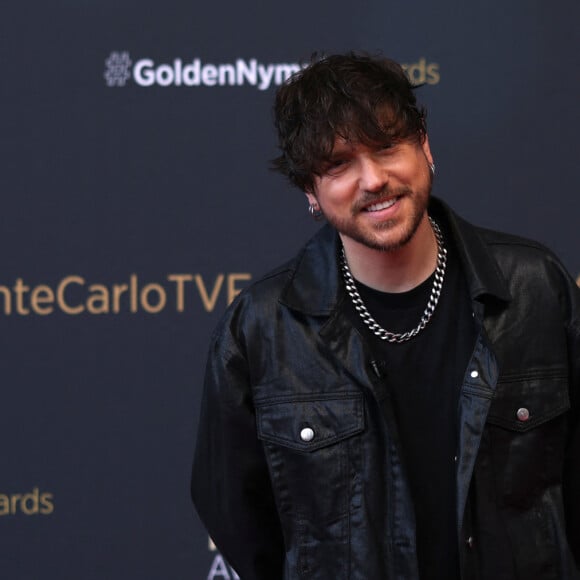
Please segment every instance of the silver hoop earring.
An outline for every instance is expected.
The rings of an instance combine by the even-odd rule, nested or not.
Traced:
[[[317,204],[309,204],[308,209],[309,214],[312,216],[315,221],[320,221],[324,215]]]

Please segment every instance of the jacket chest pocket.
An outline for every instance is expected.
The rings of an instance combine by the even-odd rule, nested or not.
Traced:
[[[561,484],[566,435],[566,411],[570,408],[567,378],[560,376],[500,382],[488,415],[488,432],[498,496],[509,505],[525,508],[533,504],[549,486]]]
[[[280,515],[307,522],[316,522],[327,525],[340,520],[348,512],[350,472],[354,469],[353,462],[360,461],[360,434],[364,429],[364,404],[362,394],[357,392],[340,392],[264,401],[257,403],[257,436],[263,441],[280,510]]]

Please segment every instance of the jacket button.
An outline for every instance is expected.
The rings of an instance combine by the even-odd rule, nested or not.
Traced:
[[[466,543],[467,547],[471,549],[474,547],[475,541],[473,537],[474,536],[469,536],[466,541]]]
[[[527,421],[530,417],[530,413],[528,409],[526,408],[519,408],[516,413],[518,420],[523,422]]]
[[[472,372],[471,370],[470,376],[473,378],[477,378],[479,375],[478,371],[474,370]]]
[[[314,436],[314,431],[313,429],[309,427],[304,427],[300,432],[300,436],[301,440],[305,442],[309,442],[313,440]]]

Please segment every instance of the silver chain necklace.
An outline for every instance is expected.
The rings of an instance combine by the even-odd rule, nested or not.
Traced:
[[[437,266],[435,271],[433,285],[428,302],[418,325],[412,330],[402,333],[395,333],[388,331],[379,325],[371,315],[361,298],[347,262],[343,246],[341,254],[341,268],[344,276],[346,289],[356,310],[372,332],[381,339],[393,343],[402,343],[408,341],[424,329],[430,320],[438,303],[441,292],[446,268],[447,254],[441,231],[434,219],[428,217],[437,240]]]

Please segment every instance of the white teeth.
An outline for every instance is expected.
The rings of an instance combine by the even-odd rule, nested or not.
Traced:
[[[396,203],[397,199],[398,198],[393,198],[393,199],[372,205],[367,207],[365,210],[370,212],[382,210],[390,207]]]

